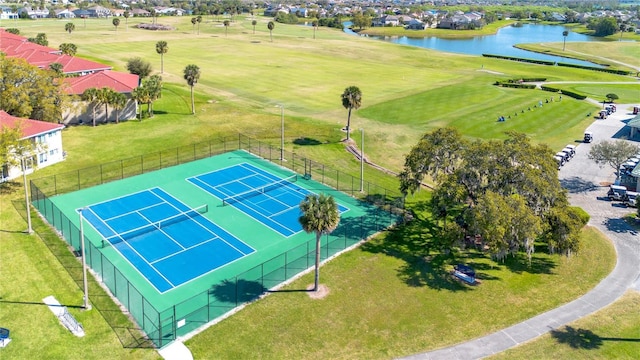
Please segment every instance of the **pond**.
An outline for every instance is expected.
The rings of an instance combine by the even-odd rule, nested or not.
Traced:
[[[433,36],[429,37],[419,38],[404,36],[367,36],[374,39],[386,41],[398,44],[427,48],[441,51],[474,55],[490,54],[525,58],[593,66],[599,66],[589,62],[544,54],[540,54],[516,48],[512,45],[526,43],[563,42],[562,34],[566,27],[554,25],[524,24],[520,27],[510,26],[500,28],[496,34],[462,39],[446,39]],[[597,38],[569,31],[566,42],[574,42],[599,41]],[[345,22],[344,32],[357,36],[358,34],[349,29],[351,22]],[[408,34],[412,30],[407,30]]]

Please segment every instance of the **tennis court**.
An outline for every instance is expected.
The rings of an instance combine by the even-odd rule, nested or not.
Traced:
[[[207,212],[207,205],[192,209],[158,187],[147,190],[91,205],[82,209],[82,214],[87,221],[102,237],[103,246],[112,246],[133,266],[161,293],[167,291],[256,251],[200,214]]]
[[[246,214],[286,237],[291,236],[303,230],[298,220],[300,215],[299,204],[306,196],[312,192],[296,185],[298,175],[293,175],[283,179],[248,163],[240,164],[188,178],[187,180],[221,200],[223,206],[230,205],[240,210]],[[340,213],[348,211],[348,207],[338,204]]]
[[[251,300],[314,265],[316,236],[304,232],[298,222],[300,201],[307,195],[325,193],[334,197],[342,215],[337,229],[321,238],[321,258],[326,259],[397,221],[397,217],[389,212],[354,198],[323,182],[334,179],[317,167],[312,168],[320,182],[242,150],[233,150],[201,159],[142,173],[114,181],[103,180],[155,166],[169,157],[164,154],[100,165],[96,174],[81,170],[41,179],[37,188],[33,182],[34,204],[76,250],[80,249],[79,225],[83,222],[87,264],[99,275],[99,279],[130,313],[155,343],[162,346]],[[286,164],[299,170],[310,169],[312,163],[292,157]],[[81,189],[47,196],[40,189],[51,187]],[[345,175],[343,183],[354,184],[353,178]]]

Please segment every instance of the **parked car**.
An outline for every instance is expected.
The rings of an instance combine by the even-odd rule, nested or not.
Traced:
[[[627,191],[624,202],[625,204],[626,205],[630,207],[637,207],[637,198],[639,194],[640,193],[636,192]]]
[[[614,185],[610,185],[609,192],[608,190],[607,197],[612,201],[624,201],[626,197],[627,189],[625,186]]]
[[[591,132],[585,132],[584,135],[584,140],[583,138],[584,143],[591,143],[593,140],[593,133]]]

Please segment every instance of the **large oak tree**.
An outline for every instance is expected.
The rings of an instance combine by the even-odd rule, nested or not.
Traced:
[[[546,241],[550,249],[567,255],[578,250],[577,234],[584,223],[569,207],[565,190],[560,185],[552,152],[546,145],[535,145],[523,134],[509,132],[505,140],[480,141],[464,139],[456,129],[443,128],[425,134],[406,157],[404,169],[399,175],[400,189],[405,196],[417,192],[425,180],[436,184],[430,200],[430,208],[434,217],[445,230],[459,225],[468,236],[479,235],[493,257],[502,260],[508,255],[524,250],[530,259],[534,249],[534,241]],[[456,245],[453,238],[438,243],[446,249]]]

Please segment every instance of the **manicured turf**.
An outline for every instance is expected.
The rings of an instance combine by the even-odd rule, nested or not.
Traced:
[[[584,359],[637,359],[640,328],[640,293],[634,290],[629,290],[623,297],[613,304],[599,311],[590,317],[576,321],[560,328],[533,341],[495,356],[488,358],[493,360],[506,359]]]
[[[88,20],[86,28],[78,18],[72,35],[63,31],[67,20],[19,21],[18,26],[27,37],[47,31],[51,47],[67,41],[78,45],[80,55],[113,65],[121,72],[130,56],[144,56],[159,70],[160,60],[154,49],[155,41],[166,40],[170,50],[165,56],[164,97],[155,104],[155,118],[95,127],[70,127],[63,132],[66,162],[37,171],[37,177],[182,145],[218,136],[234,135],[239,131],[279,144],[280,111],[275,104],[285,105],[286,148],[357,175],[360,163],[344,151],[340,129],[346,123],[346,110],[341,106],[340,95],[346,86],[358,85],[363,92],[363,107],[352,114],[352,128],[365,128],[365,152],[371,160],[398,171],[407,153],[424,131],[443,124],[459,125],[468,137],[483,137],[488,130],[500,137],[495,118],[537,102],[546,92],[504,89],[494,87],[495,80],[536,76],[558,81],[634,81],[623,77],[581,70],[539,66],[437,52],[352,37],[322,27],[313,41],[311,27],[276,25],[272,44],[263,17],[254,36],[249,19],[233,22],[226,37],[222,23],[206,16],[199,36],[193,32],[189,17],[159,19],[179,28],[171,32],[150,32],[132,28],[139,19],[129,19],[129,28],[115,32],[110,19]],[[469,290],[451,282],[440,265],[425,261],[424,248],[401,240],[423,239],[422,229],[404,229],[401,237],[386,234],[360,250],[345,254],[321,269],[321,279],[332,291],[327,299],[313,302],[302,292],[275,293],[188,342],[197,358],[241,358],[263,354],[277,358],[388,358],[442,346],[484,334],[570,300],[591,289],[611,268],[615,258],[609,243],[588,230],[581,255],[568,259],[537,254],[543,269],[551,269],[551,274],[510,264],[497,264],[484,258],[472,259],[487,277],[482,286]],[[24,305],[54,294],[64,303],[81,305],[81,292],[40,240],[16,233],[26,226],[15,210],[1,212],[3,236],[12,251],[0,251],[0,269],[3,282],[0,322],[5,328],[30,330],[28,336],[15,331],[14,341],[2,352],[16,358],[44,357],[78,359],[103,358],[105,353],[117,358],[147,358],[156,356],[148,351],[124,349],[97,312],[81,313],[72,309],[93,335],[79,341],[61,329],[55,319],[40,321],[48,315],[40,305]],[[532,132],[533,140],[557,147],[579,138],[589,122],[585,110],[599,108],[565,98],[562,102],[528,114],[525,122],[506,121],[502,126]],[[196,89],[197,115],[189,115],[189,91],[182,78],[182,69],[192,62],[204,71]],[[20,199],[22,188],[14,184],[0,196],[1,209],[12,209],[11,199]],[[395,179],[367,167],[365,178],[392,188],[398,186]],[[313,280],[309,275],[288,287],[302,289]],[[469,102],[488,93],[487,99],[465,107],[459,97]],[[431,107],[437,107],[441,112],[425,118]],[[547,132],[535,132],[545,121]],[[36,311],[35,316],[24,316],[25,311]],[[353,138],[360,143],[357,130]],[[485,130],[473,126],[483,124]]]
[[[535,255],[531,269],[509,260],[504,264],[498,264],[473,251],[463,260],[475,267],[483,284],[473,288],[462,285],[451,278],[448,273],[454,264],[433,254],[426,256],[422,245],[423,223],[414,226],[390,232],[366,244],[361,248],[341,256],[322,268],[320,280],[330,288],[329,296],[321,300],[312,300],[303,292],[274,293],[192,339],[186,343],[196,358],[205,357],[214,348],[217,358],[229,359],[248,358],[259,352],[264,359],[300,358],[365,359],[387,359],[438,348],[483,335],[514,323],[571,300],[591,287],[588,278],[604,276],[613,268],[614,262],[601,263],[597,260],[614,254],[611,244],[602,240],[598,232],[589,228],[585,232],[583,253],[576,257],[565,259],[539,254]],[[313,281],[311,274],[288,286],[285,290],[300,290]]]

